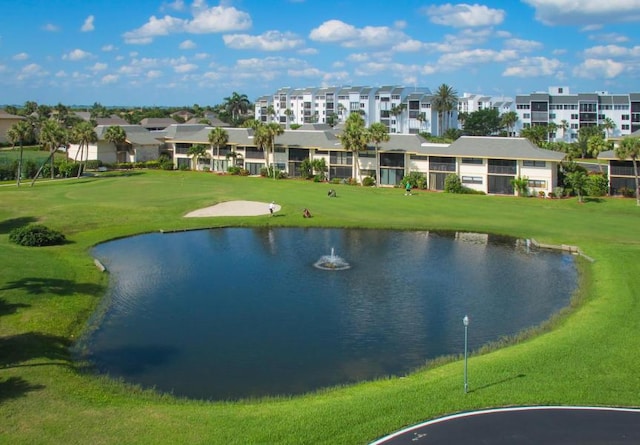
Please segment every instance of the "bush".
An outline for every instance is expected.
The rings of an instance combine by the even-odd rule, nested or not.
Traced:
[[[427,189],[427,180],[424,174],[420,172],[414,172],[411,172],[402,179],[401,184],[405,188],[407,181],[411,186],[412,188],[421,189]]]
[[[586,188],[587,195],[593,197],[606,196],[608,193],[609,184],[608,182],[608,178],[606,174],[594,174],[588,176],[588,180]]]
[[[29,226],[13,229],[9,235],[9,239],[13,242],[20,245],[34,247],[56,245],[64,243],[66,237],[61,233],[48,228],[46,226],[34,224]]]
[[[459,194],[463,193],[463,187],[460,178],[455,174],[449,174],[445,179],[444,190],[445,192]]]
[[[375,185],[375,180],[373,177],[369,176],[368,176],[363,179],[362,185],[366,187],[370,187]]]
[[[620,188],[619,187],[618,192],[619,194],[626,198],[631,198],[635,197],[634,189],[624,186]]]
[[[86,169],[89,170],[96,170],[100,167],[102,166],[102,161],[98,160],[88,160],[86,163]]]

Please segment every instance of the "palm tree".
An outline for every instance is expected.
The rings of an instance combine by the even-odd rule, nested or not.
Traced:
[[[438,133],[441,137],[446,131],[445,124],[445,114],[447,117],[447,122],[446,126],[448,127],[451,112],[456,108],[458,100],[457,93],[453,88],[445,84],[441,84],[438,88],[435,95],[432,106],[438,114],[439,123],[438,128]]]
[[[508,136],[513,136],[515,132],[514,129],[516,124],[518,120],[518,114],[514,111],[510,111],[503,114],[501,118],[501,123],[507,130]]]
[[[344,149],[353,153],[354,160],[356,171],[356,177],[358,177],[358,152],[365,150],[368,142],[368,136],[363,117],[358,113],[351,113],[348,117],[345,123],[345,127],[342,133],[338,137]]]
[[[79,178],[86,167],[86,163],[88,159],[89,151],[89,144],[97,142],[98,138],[93,126],[89,121],[83,121],[76,125],[71,132],[71,141],[78,144],[78,151],[76,154],[76,158],[79,154],[80,158],[78,169],[77,178]],[[85,155],[83,161],[83,153]]]
[[[577,170],[567,174],[565,179],[569,184],[578,197],[578,202],[583,203],[583,196],[588,184],[588,178],[586,173],[582,170]]]
[[[229,138],[228,132],[224,128],[216,127],[210,131],[208,137],[209,142],[211,145],[216,147],[215,172],[220,170],[219,152],[220,146],[226,146],[228,142]]]
[[[116,154],[120,147],[126,143],[126,139],[127,137],[126,132],[121,126],[115,125],[116,126],[111,126],[107,128],[104,134],[104,139],[108,142],[113,143],[116,149]]]
[[[50,163],[51,179],[53,179],[55,175],[54,168],[54,156],[58,148],[62,145],[66,145],[68,137],[66,130],[55,120],[47,120],[43,122],[39,135],[39,141],[43,148],[48,149],[50,154],[36,173],[32,181],[30,186],[33,186],[35,182],[48,162]]]
[[[607,137],[611,137],[611,133],[616,127],[616,123],[609,117],[607,117],[603,120],[602,124],[602,128],[606,131]]]
[[[194,144],[188,149],[187,153],[192,159],[192,169],[197,171],[198,160],[203,157],[207,154],[205,145],[200,144]]]
[[[560,123],[559,128],[563,130],[563,139],[566,143],[566,137],[567,131],[570,127],[570,126],[569,122],[565,119],[562,119]]]
[[[386,126],[379,122],[377,122],[372,124],[369,128],[368,133],[368,137],[369,141],[374,143],[375,149],[376,175],[376,186],[378,186],[380,177],[379,162],[378,154],[380,143],[389,141],[390,137]]]
[[[266,110],[267,115],[269,119],[269,122],[272,122],[276,116],[276,111],[273,105],[269,105]]]
[[[17,186],[20,187],[21,176],[22,174],[23,152],[23,146],[25,141],[30,140],[33,136],[33,127],[26,121],[20,121],[15,124],[8,130],[7,134],[8,138],[14,146],[17,142],[20,148],[17,172]]]
[[[631,159],[633,165],[635,182],[635,190],[637,205],[640,206],[640,187],[638,173],[637,161],[640,156],[640,138],[636,137],[624,137],[615,150],[616,156],[621,160]]]
[[[419,112],[416,119],[419,121],[419,132],[421,132],[423,127],[423,125],[426,120],[426,113],[424,112]]]
[[[289,128],[290,122],[290,120],[294,113],[293,112],[291,109],[287,108],[284,112],[285,115],[287,119],[286,124],[287,128]]]
[[[406,104],[400,104],[396,105],[393,105],[389,111],[391,115],[392,115],[398,119],[396,128],[398,128],[402,130],[402,124],[401,126],[403,112],[406,108]],[[401,133],[402,131],[398,131],[398,133]],[[397,118],[400,117],[400,119]]]
[[[270,122],[272,123],[260,125],[256,130],[254,136],[254,141],[258,147],[263,149],[265,156],[265,163],[268,170],[267,171],[271,170],[270,159],[269,152],[274,153],[275,151],[275,140],[277,136],[281,135],[284,131],[278,123]],[[276,179],[275,165],[273,168],[273,178]]]
[[[240,115],[247,112],[250,102],[246,94],[240,94],[234,91],[231,96],[224,98],[225,104],[225,108],[231,115],[234,121],[237,121]]]
[[[554,134],[554,136],[560,126],[554,122],[548,122],[547,127],[547,142],[550,138],[549,139],[549,135]]]

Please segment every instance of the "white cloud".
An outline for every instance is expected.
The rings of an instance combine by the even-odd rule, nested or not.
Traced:
[[[119,80],[119,76],[113,74],[109,74],[102,77],[101,82],[104,84],[111,84],[115,83]]]
[[[441,71],[466,66],[490,63],[505,62],[516,59],[518,56],[516,51],[508,49],[498,51],[487,49],[472,49],[453,53],[445,54],[439,58],[438,63]]]
[[[182,19],[167,15],[161,18],[151,16],[147,23],[136,29],[122,34],[125,42],[131,44],[150,44],[155,37],[181,33],[203,34],[235,31],[249,29],[252,24],[251,17],[246,12],[240,11],[233,7],[219,6],[208,8],[204,2],[195,1],[192,6],[193,16],[192,20]]]
[[[191,40],[186,40],[181,43],[180,42],[179,48],[182,49],[192,49],[196,47],[196,43]]]
[[[573,75],[577,77],[596,79],[594,78],[604,78],[609,79],[617,77],[625,71],[625,64],[617,62],[611,59],[586,59],[583,63],[573,69]]]
[[[149,79],[154,79],[158,78],[162,76],[162,72],[159,70],[151,70],[147,72],[146,77]]]
[[[92,67],[88,68],[92,71],[102,71],[106,69],[107,69],[108,65],[105,63],[95,63]]]
[[[630,22],[640,20],[640,0],[610,0],[606,1],[598,0],[522,0],[535,9],[535,15],[536,19],[547,25],[601,25],[605,23]]]
[[[512,39],[505,40],[505,46],[511,48],[516,49],[523,52],[528,52],[541,49],[543,46],[540,42],[531,40],[516,39],[514,38]]]
[[[544,57],[527,57],[506,68],[503,73],[503,76],[510,77],[527,77],[550,76],[557,76],[563,64],[558,59],[551,59]]]
[[[43,26],[43,30],[50,32],[55,32],[59,31],[59,27],[53,24],[52,24],[48,23],[50,24],[46,24]]]
[[[176,0],[174,1],[169,3],[165,3],[160,7],[161,11],[163,11],[169,9],[169,10],[182,11],[185,9],[185,5],[183,0]]]
[[[587,58],[631,58],[640,59],[640,46],[636,46],[632,48],[629,48],[616,45],[607,45],[603,46],[597,46],[586,49],[584,53]]]
[[[83,50],[79,49],[76,49],[62,56],[62,60],[78,61],[92,56],[92,54]]]
[[[316,68],[310,68],[301,69],[295,70],[297,69],[291,69],[287,71],[287,74],[293,77],[305,77],[314,78],[323,76],[323,72]]]
[[[403,52],[417,52],[422,50],[426,47],[424,43],[420,41],[412,39],[410,39],[399,43],[392,47],[392,51]]]
[[[94,24],[94,17],[93,15],[89,15],[85,20],[81,28],[82,33],[83,32],[87,32],[92,31],[95,29]]]
[[[502,23],[506,14],[504,10],[498,9],[493,9],[483,5],[475,4],[471,5],[462,3],[455,5],[448,3],[443,5],[423,8],[423,10],[432,23],[460,28],[484,26],[494,26]]]
[[[34,63],[24,66],[20,71],[17,77],[18,80],[23,80],[36,77],[43,77],[48,75],[48,72],[39,65]]]
[[[629,37],[613,32],[611,33],[606,33],[594,35],[590,35],[588,39],[593,40],[600,42],[611,43],[624,43],[629,41]]]
[[[195,70],[199,67],[198,66],[194,64],[187,63],[187,64],[174,65],[174,71],[177,73],[187,73]]]
[[[409,39],[402,31],[383,26],[379,27],[369,26],[358,28],[336,19],[326,21],[310,32],[309,37],[312,40],[325,43],[338,43],[343,46],[352,48],[357,47],[392,46],[396,43]]]
[[[111,52],[116,50],[117,49],[114,45],[110,44],[102,46],[101,50],[105,52]]]
[[[30,57],[29,56],[27,53],[23,52],[16,54],[11,58],[14,60],[21,61],[26,60]]]
[[[226,46],[235,49],[254,49],[264,51],[272,51],[291,50],[304,45],[304,41],[292,33],[282,33],[278,31],[268,31],[260,35],[254,36],[243,34],[231,34],[223,36],[223,40]]]
[[[188,32],[199,34],[206,33],[215,33],[226,32],[249,29],[252,25],[252,20],[248,13],[240,11],[233,7],[218,6],[199,11],[192,21],[188,22],[187,29]]]

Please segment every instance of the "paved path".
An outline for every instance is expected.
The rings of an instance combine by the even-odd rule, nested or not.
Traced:
[[[540,445],[640,445],[640,409],[569,407],[520,407],[463,413],[432,420],[403,430],[373,442],[371,445],[470,445],[476,444],[497,445]]]

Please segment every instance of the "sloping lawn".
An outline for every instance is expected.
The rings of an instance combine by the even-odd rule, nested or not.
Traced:
[[[248,177],[232,177],[190,172],[134,171],[127,174],[105,174],[98,177],[38,183],[33,187],[0,186],[0,419],[0,443],[23,444],[199,444],[363,444],[410,424],[447,413],[503,405],[554,404],[640,406],[640,323],[640,237],[637,230],[640,212],[633,199],[599,199],[580,204],[574,199],[557,200],[418,192],[406,197],[401,189],[366,188]],[[596,262],[578,261],[582,272],[581,290],[572,309],[550,321],[549,326],[511,346],[474,354],[469,361],[470,393],[463,394],[462,362],[458,359],[435,363],[409,376],[388,378],[296,397],[230,402],[209,402],[175,399],[81,372],[68,353],[106,289],[108,277],[97,270],[87,249],[104,240],[150,231],[230,226],[270,226],[448,229],[505,234],[530,238],[544,243],[577,245]],[[279,217],[182,218],[186,212],[227,200],[274,201],[283,207]],[[36,221],[64,233],[70,242],[62,246],[42,248],[19,247],[8,241],[9,230]],[[310,208],[312,219],[302,219],[302,208]],[[337,189],[337,198],[327,198],[328,188]]]

